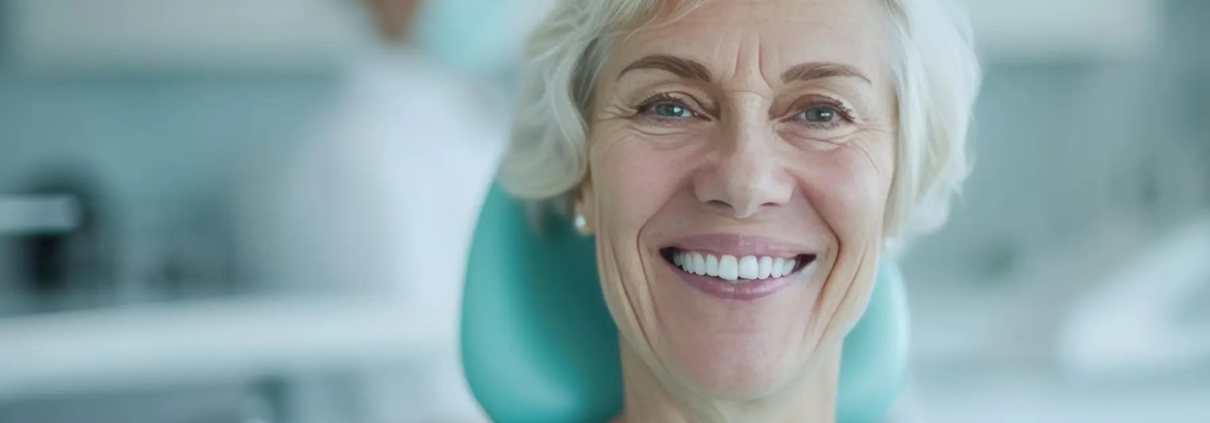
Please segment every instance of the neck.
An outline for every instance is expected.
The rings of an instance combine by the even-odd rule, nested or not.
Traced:
[[[621,349],[625,397],[624,411],[613,423],[727,423],[742,422],[765,423],[833,423],[840,366],[840,345],[820,349],[802,376],[773,393],[756,398],[739,400],[712,398],[706,395],[689,391],[652,371],[651,367],[623,340]]]

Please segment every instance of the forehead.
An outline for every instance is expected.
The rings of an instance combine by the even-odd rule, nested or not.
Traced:
[[[745,72],[759,71],[766,76],[773,76],[796,64],[812,62],[832,62],[851,66],[874,78],[884,78],[886,44],[885,11],[878,0],[705,0],[700,6],[675,20],[650,25],[620,39],[613,49],[606,72],[618,73],[628,63],[652,54],[670,54],[697,61],[705,65],[716,75],[724,79],[736,77]]]

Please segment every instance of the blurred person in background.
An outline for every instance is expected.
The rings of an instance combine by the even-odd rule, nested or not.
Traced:
[[[429,319],[423,322],[386,322],[382,324],[438,326],[456,334],[466,258],[480,205],[490,185],[507,138],[507,77],[513,54],[518,55],[530,22],[541,18],[541,7],[485,0],[361,0],[376,26],[380,42],[343,71],[337,105],[298,151],[285,152],[283,161],[258,170],[244,198],[254,211],[250,235],[257,275],[265,284],[291,292],[362,294],[399,298],[400,306],[422,311]],[[341,383],[339,396],[351,399],[360,416],[354,420],[378,423],[485,421],[463,380],[457,345],[440,345],[436,352],[397,372],[372,371]],[[320,393],[316,401],[331,401],[330,395]]]

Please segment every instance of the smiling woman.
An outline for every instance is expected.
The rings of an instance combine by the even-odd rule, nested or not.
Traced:
[[[538,30],[531,44],[527,93],[501,173],[501,182],[514,196],[574,208],[576,228],[595,239],[602,287],[610,313],[620,329],[626,404],[618,422],[833,422],[842,340],[865,310],[879,258],[888,241],[924,233],[941,225],[949,199],[967,175],[964,146],[970,111],[980,81],[966,22],[939,0],[589,1],[565,0]]]

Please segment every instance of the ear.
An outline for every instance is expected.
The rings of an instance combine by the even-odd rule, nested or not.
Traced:
[[[596,225],[595,206],[595,198],[590,175],[586,176],[584,180],[576,190],[573,198],[575,226],[578,232],[585,236],[589,236],[594,234]]]

